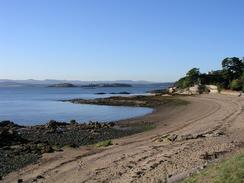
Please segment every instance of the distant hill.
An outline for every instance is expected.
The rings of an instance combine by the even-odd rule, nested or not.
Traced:
[[[30,79],[26,80],[14,80],[4,79],[0,79],[0,87],[12,87],[31,86],[31,87],[38,86],[46,86],[64,83],[67,83],[79,86],[84,85],[88,85],[107,84],[122,84],[135,85],[154,84],[158,84],[160,83],[145,81],[141,81],[125,80],[107,81],[88,81],[70,80],[51,80],[53,79],[39,80]]]
[[[77,87],[77,86],[70,83],[61,83],[57,84],[50,85],[47,87],[67,87],[65,88],[70,87]]]
[[[31,84],[18,82],[10,81],[3,81],[1,82],[0,80],[0,87],[34,87],[41,86],[43,85],[35,84]]]

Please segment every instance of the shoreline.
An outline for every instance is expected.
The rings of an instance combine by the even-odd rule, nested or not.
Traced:
[[[210,94],[191,97],[184,97],[183,99],[189,101],[190,105],[182,105],[178,106],[170,105],[163,107],[158,107],[157,112],[138,119],[132,119],[125,122],[125,125],[130,122],[130,124],[153,122],[158,125],[152,130],[117,139],[104,143],[105,147],[85,146],[75,149],[65,148],[63,152],[57,152],[50,154],[45,154],[38,164],[32,164],[25,167],[16,172],[11,173],[3,179],[3,183],[14,182],[19,179],[29,182],[41,176],[44,181],[54,183],[65,182],[67,183],[83,181],[90,182],[109,182],[151,182],[167,180],[169,182],[180,182],[190,174],[205,168],[214,161],[219,160],[233,152],[243,148],[244,140],[243,127],[243,97],[236,97]]]
[[[48,153],[58,152],[62,151],[64,147],[68,146],[73,148],[77,148],[80,146],[85,146],[95,144],[104,141],[133,135],[148,131],[156,127],[157,123],[150,118],[159,112],[158,106],[153,108],[151,113],[141,116],[128,119],[120,120],[114,123],[100,123],[96,122],[85,124],[80,124],[73,120],[70,123],[51,121],[47,124],[30,126],[20,126],[9,121],[5,121],[6,124],[0,123],[2,126],[0,136],[2,142],[6,141],[6,143],[0,143],[0,154],[3,156],[0,159],[2,165],[0,178],[8,174],[25,166],[39,161],[43,154]],[[146,96],[147,100],[153,96]],[[168,102],[163,106],[167,108]],[[138,98],[134,96],[132,98]],[[131,97],[128,98],[131,100]]]

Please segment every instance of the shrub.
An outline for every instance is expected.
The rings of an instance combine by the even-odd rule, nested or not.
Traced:
[[[242,90],[242,82],[239,80],[233,80],[230,84],[230,86],[231,90],[240,91]]]
[[[219,93],[225,88],[222,84],[218,84],[217,87],[218,93]]]
[[[207,85],[199,85],[198,89],[200,94],[207,93],[209,93],[210,92],[206,86]]]

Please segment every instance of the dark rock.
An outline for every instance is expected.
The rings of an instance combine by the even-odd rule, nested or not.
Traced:
[[[205,152],[205,153],[200,155],[200,159],[208,160],[212,160],[216,159],[221,155],[225,154],[227,152],[225,151],[221,151],[219,152],[215,152],[211,153]]]
[[[102,127],[101,123],[97,122],[89,122],[88,127],[88,129],[97,129],[102,128]]]
[[[18,178],[17,183],[23,183],[23,179],[19,179]]]
[[[53,133],[54,132],[61,132],[61,130],[62,132],[61,127],[64,127],[70,124],[63,122],[58,122],[54,120],[51,120],[44,126],[50,130],[49,132]]]
[[[174,134],[168,136],[168,141],[169,139],[172,143],[173,142],[177,139],[178,135]]]
[[[115,125],[115,123],[114,122],[110,122],[108,123],[110,127],[114,127]]]
[[[180,136],[180,140],[184,141],[185,140],[190,140],[195,139],[207,137],[206,136],[205,134],[193,134],[195,135],[191,134],[187,134],[185,135]]]
[[[53,153],[54,151],[54,149],[49,145],[45,145],[41,151],[41,153]]]
[[[221,136],[226,134],[221,130],[216,130],[213,134],[212,136],[215,137]]]
[[[6,146],[15,145],[28,142],[28,141],[22,138],[15,130],[6,128],[1,128],[0,131],[0,147]]]
[[[31,181],[33,183],[37,182],[37,179],[36,178]]]
[[[10,128],[17,127],[23,127],[19,125],[18,125],[13,122],[9,121],[1,121],[0,123],[0,127],[6,127]]]
[[[132,93],[126,92],[119,92],[117,93],[111,93],[109,94],[114,94],[119,95],[117,94],[124,95],[128,95]]]
[[[200,155],[200,159],[209,160],[213,160],[218,158],[218,157],[217,153],[209,154],[208,152],[204,152],[206,153]]]
[[[70,120],[70,124],[73,125],[78,125],[80,123],[76,122],[76,120]]]
[[[35,178],[38,179],[43,179],[45,178],[41,175],[39,175]]]
[[[73,143],[74,144],[70,144],[69,147],[74,148],[78,148],[79,146],[78,145]]]
[[[107,93],[99,92],[95,94],[99,95],[105,95]]]
[[[154,138],[153,141],[162,142],[171,142],[171,143],[175,142],[178,137],[178,135],[174,134],[167,134],[163,135],[159,137]]]
[[[189,140],[194,138],[195,137],[191,134],[185,134],[187,135],[182,135],[181,138],[181,140]]]

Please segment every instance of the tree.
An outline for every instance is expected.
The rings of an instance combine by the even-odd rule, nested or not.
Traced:
[[[176,83],[176,87],[184,89],[185,88],[193,86],[194,84],[198,84],[199,82],[200,76],[200,72],[198,68],[195,68],[191,69],[191,70],[187,72],[186,76],[182,78],[178,81]]]
[[[244,62],[238,58],[237,57],[233,57],[229,58],[230,57],[226,58],[222,61],[222,65],[225,75],[229,81],[231,81],[235,79],[239,79],[244,71]]]
[[[184,77],[182,78],[176,82],[176,87],[183,89],[189,87],[191,86],[189,85],[191,85],[189,80],[188,77]]]
[[[198,84],[200,76],[200,73],[199,68],[195,68],[191,69],[189,72],[188,70],[187,77],[190,83],[190,85]]]

